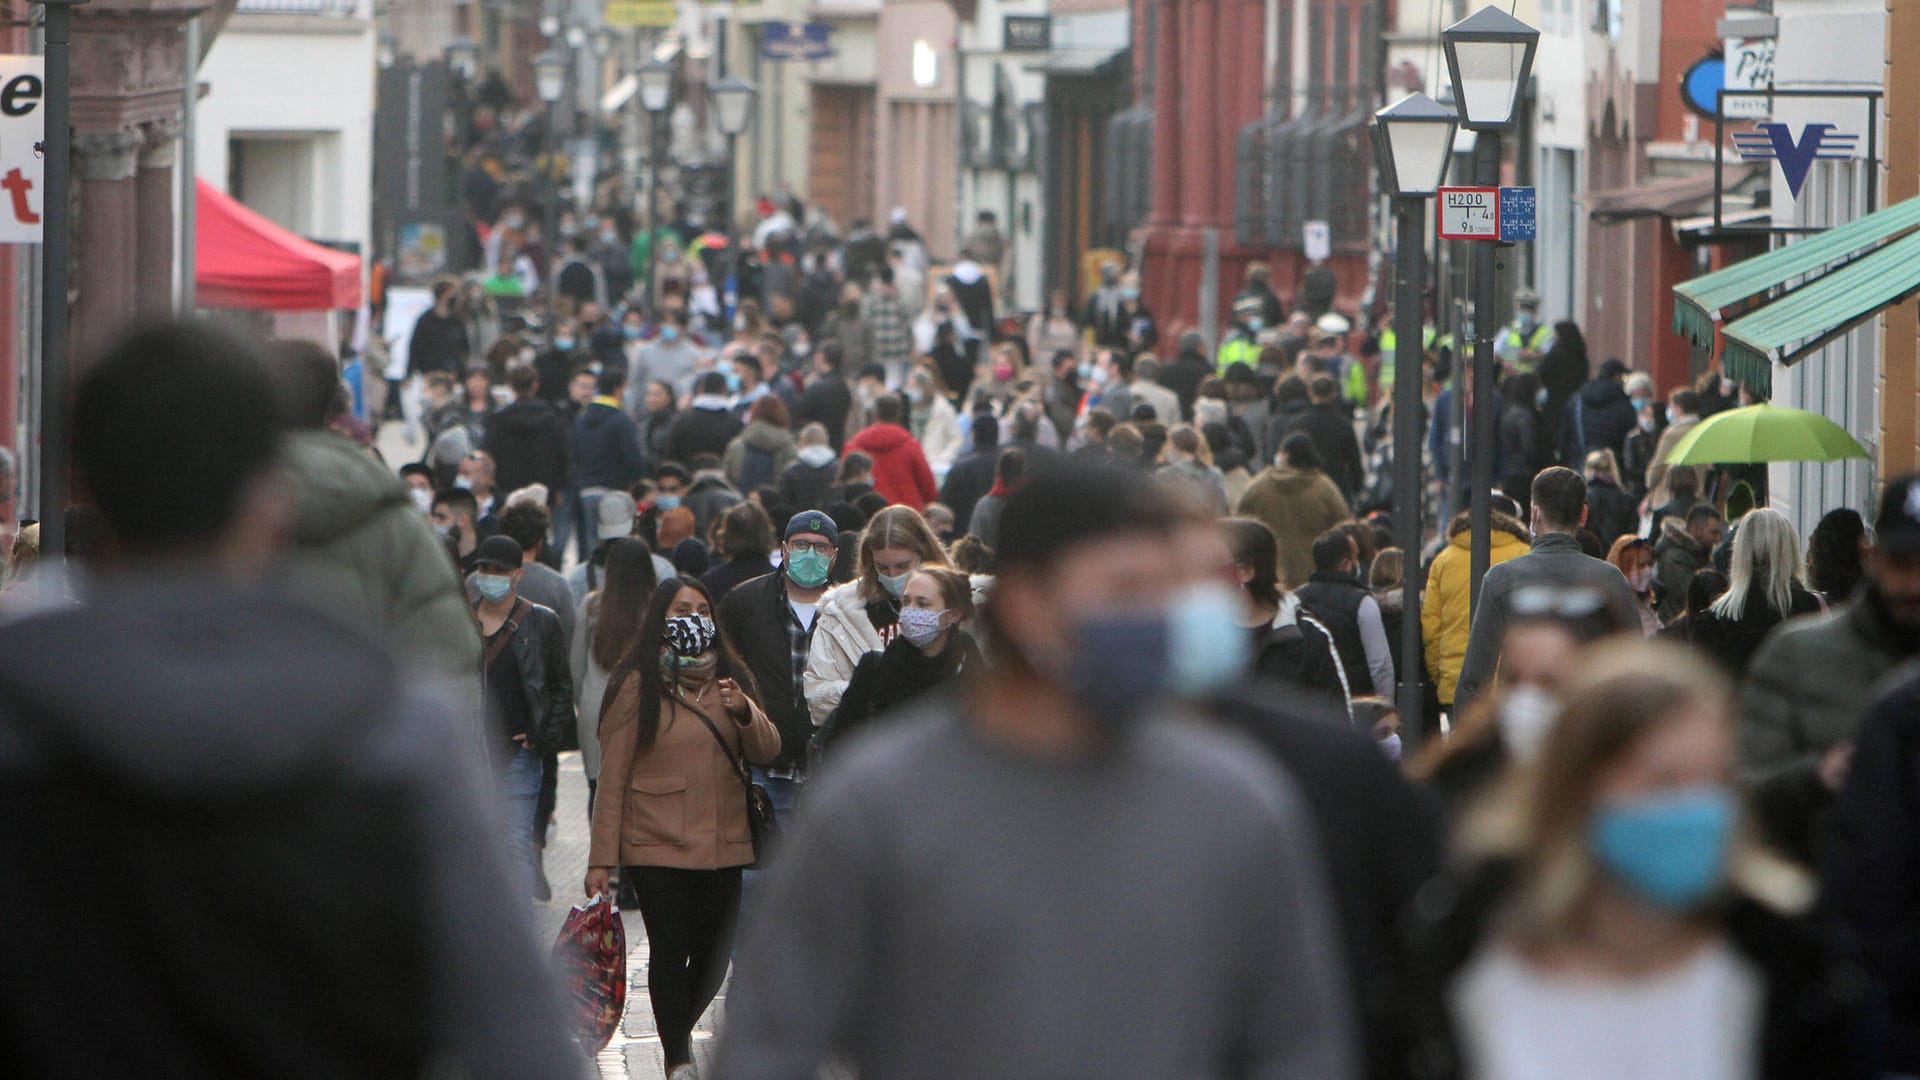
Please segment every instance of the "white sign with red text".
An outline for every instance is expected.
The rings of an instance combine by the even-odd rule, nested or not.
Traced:
[[[43,57],[36,55],[0,55],[0,244],[39,243],[42,239],[44,107]]]

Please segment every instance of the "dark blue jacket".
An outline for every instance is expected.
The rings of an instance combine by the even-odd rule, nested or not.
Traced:
[[[630,488],[644,473],[645,462],[634,421],[621,409],[597,400],[588,405],[575,420],[572,431],[572,449],[576,481],[581,488],[602,487],[623,490]]]

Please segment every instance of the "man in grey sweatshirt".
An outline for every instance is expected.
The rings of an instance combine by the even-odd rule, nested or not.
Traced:
[[[1541,586],[1594,591],[1605,598],[1606,607],[1621,629],[1639,626],[1636,599],[1623,574],[1609,562],[1586,555],[1572,534],[1587,521],[1586,484],[1577,472],[1561,467],[1551,467],[1537,474],[1531,485],[1533,539],[1529,553],[1489,568],[1473,611],[1469,641],[1457,684],[1455,706],[1462,707],[1490,682],[1496,673],[1515,596],[1528,588]]]
[[[977,683],[879,727],[824,774],[784,843],[747,925],[714,1074],[734,1080],[810,1079],[825,1060],[847,1058],[862,1076],[1341,1078],[1356,1074],[1353,1026],[1322,865],[1296,788],[1247,742],[1194,721],[1168,697],[1172,686],[1195,687],[1197,641],[1171,634],[1189,605],[1171,536],[1178,515],[1133,478],[1057,464],[1010,496],[1001,526],[1000,571],[987,614],[994,659]]]

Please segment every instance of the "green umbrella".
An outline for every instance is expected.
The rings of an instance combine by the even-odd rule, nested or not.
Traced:
[[[1838,424],[1819,414],[1794,408],[1760,404],[1721,412],[1702,421],[1675,445],[1665,461],[1671,465],[1694,465],[1783,461],[1830,461],[1851,458],[1870,458],[1870,454]]]

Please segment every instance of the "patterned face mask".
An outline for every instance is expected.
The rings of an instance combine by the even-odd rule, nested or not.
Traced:
[[[696,657],[709,651],[713,646],[716,636],[716,627],[711,618],[705,615],[690,615],[671,618],[666,621],[664,629],[664,638],[674,653],[682,657]]]

